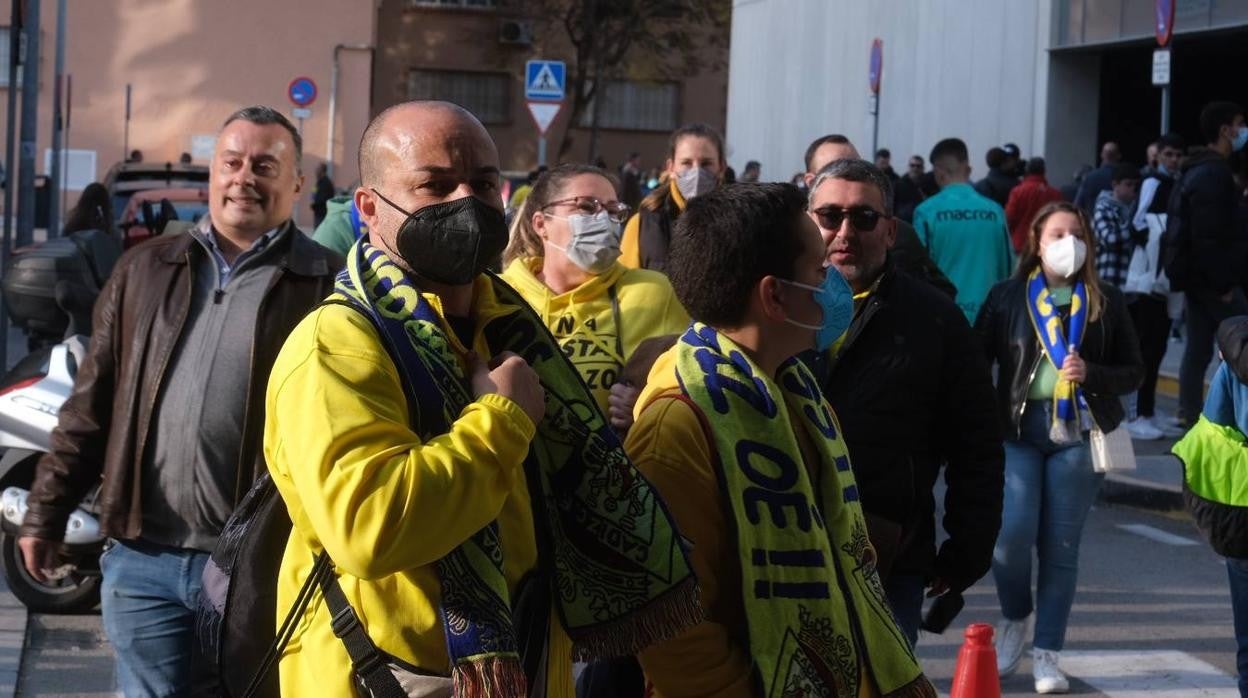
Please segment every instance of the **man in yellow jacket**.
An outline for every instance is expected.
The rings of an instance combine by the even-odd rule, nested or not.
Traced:
[[[783,695],[935,697],[890,611],[877,575],[850,464],[836,419],[811,372],[794,357],[805,350],[826,349],[847,327],[853,311],[852,292],[835,268],[825,267],[825,252],[817,229],[805,214],[806,198],[791,184],[731,185],[691,202],[673,232],[668,256],[671,285],[695,322],[673,349],[657,359],[625,446],[638,466],[668,500],[683,535],[690,539],[707,619],[696,627],[641,652],[640,661],[658,697],[770,698]]]
[[[361,185],[354,198],[370,237],[357,243],[330,299],[305,319],[282,349],[269,384],[265,450],[271,473],[294,522],[278,581],[278,625],[323,555],[333,562],[333,578],[384,669],[354,664],[336,630],[351,629],[321,598],[309,603],[280,659],[283,695],[352,695],[355,671],[414,694],[471,697],[571,696],[571,658],[628,654],[697,620],[696,588],[667,515],[627,459],[600,412],[572,367],[519,295],[484,271],[506,245],[496,148],[480,122],[458,106],[415,101],[389,108],[371,123],[361,142]],[[604,502],[629,508],[658,522],[658,536],[629,519],[612,518]],[[553,599],[552,589],[572,589]]]

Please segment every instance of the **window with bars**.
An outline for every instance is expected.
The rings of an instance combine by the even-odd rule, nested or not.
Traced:
[[[498,0],[408,0],[408,6],[415,8],[454,8],[477,9],[493,9],[497,8]]]
[[[408,79],[408,95],[410,99],[428,99],[452,102],[470,111],[484,124],[501,124],[510,122],[509,96],[512,76],[504,73],[430,70],[411,70]]]
[[[656,131],[671,131],[677,127],[680,103],[680,85],[676,83],[652,83],[625,81],[610,81],[605,84],[605,98],[599,117],[599,127],[609,129]],[[582,116],[580,126],[589,128],[595,106],[591,101]]]

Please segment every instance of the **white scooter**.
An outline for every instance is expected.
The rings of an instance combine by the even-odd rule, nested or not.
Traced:
[[[61,551],[62,563],[43,583],[29,576],[16,542],[18,530],[28,509],[26,501],[39,458],[49,450],[50,435],[57,424],[58,412],[70,393],[77,369],[85,355],[87,337],[75,335],[62,342],[31,353],[0,381],[0,489],[0,564],[10,589],[31,611],[53,613],[73,613],[91,609],[99,603],[100,571],[98,561],[105,544],[96,515],[97,485],[69,518]]]

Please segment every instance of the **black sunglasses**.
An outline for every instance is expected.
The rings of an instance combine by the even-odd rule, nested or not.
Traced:
[[[873,232],[881,219],[891,218],[891,216],[881,213],[869,207],[842,208],[834,206],[825,206],[813,211],[821,227],[831,231],[839,231],[844,221],[848,218],[853,229],[860,232]]]

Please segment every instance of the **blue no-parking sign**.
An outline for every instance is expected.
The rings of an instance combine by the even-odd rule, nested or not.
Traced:
[[[296,77],[290,84],[288,88],[288,95],[292,103],[297,107],[306,107],[313,103],[317,96],[317,88],[315,83],[312,79],[305,77]]]

